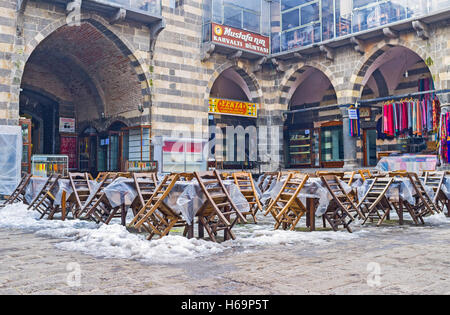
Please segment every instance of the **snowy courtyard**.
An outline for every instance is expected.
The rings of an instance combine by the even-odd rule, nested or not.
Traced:
[[[238,225],[234,230],[237,239],[219,243],[197,239],[188,239],[182,236],[182,230],[174,229],[170,235],[161,239],[146,240],[145,236],[120,225],[120,221],[107,225],[98,225],[92,222],[76,220],[61,221],[40,220],[37,212],[27,210],[23,204],[14,204],[0,210],[0,294],[283,294],[415,294],[450,294],[450,219],[440,213],[426,218],[425,226],[415,226],[407,221],[403,227],[393,220],[380,227],[352,224],[354,232],[321,230],[308,233],[299,228],[295,231],[273,230],[273,219],[258,214],[259,224]],[[318,217],[316,226],[322,226]]]

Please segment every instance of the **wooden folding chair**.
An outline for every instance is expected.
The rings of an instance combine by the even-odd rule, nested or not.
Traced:
[[[259,197],[254,184],[252,174],[248,172],[237,172],[232,174],[234,182],[246,199],[250,206],[250,210],[247,212],[242,212],[242,214],[245,218],[247,215],[251,215],[253,217],[254,223],[257,223],[256,214],[258,211],[262,211],[262,206],[259,200]]]
[[[175,227],[185,227],[184,234],[185,236],[187,233],[187,224],[183,218],[170,207],[167,204],[164,200],[166,199],[178,180],[181,178],[180,174],[171,174],[165,176],[152,195],[139,211],[137,213],[131,222],[130,225],[139,230],[143,229],[150,234],[146,238],[150,241],[156,234],[161,238],[169,234],[170,230]]]
[[[103,179],[98,186],[96,190],[90,198],[86,202],[80,213],[82,214],[85,213],[84,218],[89,218],[97,223],[101,222],[105,224],[109,224],[112,219],[118,217],[122,219],[122,224],[125,225],[126,224],[125,220],[126,210],[124,205],[113,207],[110,203],[105,193],[104,189],[121,175],[123,175],[119,177],[126,177],[128,178],[132,175],[129,173],[108,173]]]
[[[323,216],[324,228],[326,220],[330,224],[334,231],[338,231],[340,224],[350,232],[352,231],[349,225],[355,220],[355,215],[364,220],[363,215],[353,200],[341,185],[340,180],[336,175],[328,175],[322,176],[320,178],[330,194],[332,198],[326,211]]]
[[[12,193],[4,202],[4,203],[0,204],[0,208],[4,207],[11,204],[18,202],[26,202],[25,198],[25,194],[26,188],[31,179],[32,175],[30,174],[24,174],[21,179],[18,185]]]
[[[259,182],[258,186],[261,192],[263,193],[270,188],[273,182],[277,180],[279,173],[277,172],[267,172],[261,175],[262,177],[259,181]]]
[[[39,192],[30,204],[28,210],[32,209],[38,211],[41,215],[40,220],[46,215],[49,220],[53,219],[54,214],[59,210],[59,206],[55,205],[56,198],[53,194],[54,192],[54,188],[56,187],[61,176],[60,174],[51,174],[48,178],[41,190]]]
[[[149,173],[134,173],[133,176],[134,184],[136,189],[137,195],[131,206],[134,216],[136,216],[138,212],[150,199],[153,195],[158,185],[156,175],[153,171]]]
[[[69,179],[72,191],[67,200],[67,210],[72,213],[73,218],[76,218],[83,208],[85,203],[89,197],[91,193],[93,188],[90,181],[93,181],[92,176],[88,173],[69,173]]]
[[[387,191],[392,184],[395,178],[384,177],[386,178],[379,177],[381,178],[374,178],[368,189],[366,193],[362,199],[357,206],[365,218],[362,224],[365,224],[369,219],[373,221],[378,218],[377,226],[381,225],[390,213],[391,205],[389,201],[386,196]]]
[[[352,185],[355,179],[355,175],[358,173],[355,171],[351,171],[353,172],[344,172],[343,177],[339,179],[341,179],[347,183],[348,185]]]
[[[445,179],[445,172],[440,172],[426,171],[424,175],[423,181],[424,185],[432,188],[434,192],[434,196],[432,201],[441,212],[448,206],[449,200],[446,195],[442,189],[442,186]]]
[[[371,172],[369,171],[371,170],[366,169],[364,170],[359,170],[358,172],[360,175],[362,180],[365,181],[365,180],[373,177]]]
[[[309,178],[309,176],[305,174],[295,174],[291,173],[287,177],[281,189],[276,198],[272,200],[267,209],[265,215],[270,213],[276,221],[274,229],[278,229],[281,224],[283,229],[289,229],[293,231],[301,218],[301,217],[307,213],[307,209],[298,198],[300,192]]]
[[[224,239],[226,240],[230,238],[234,240],[235,236],[232,229],[237,222],[247,223],[247,221],[243,215],[236,206],[229,194],[218,172],[216,171],[204,172],[195,172],[194,174],[199,184],[201,189],[206,197],[206,200],[197,212],[196,214],[201,224],[206,230],[211,240],[216,242],[217,231],[224,230]]]

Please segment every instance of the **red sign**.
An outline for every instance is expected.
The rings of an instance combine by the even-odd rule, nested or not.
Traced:
[[[77,137],[63,136],[61,136],[60,140],[60,154],[63,154],[68,156],[69,160],[69,169],[77,169]]]
[[[230,27],[212,23],[212,41],[223,45],[231,47],[267,55],[270,53],[269,46],[269,37],[264,36]]]

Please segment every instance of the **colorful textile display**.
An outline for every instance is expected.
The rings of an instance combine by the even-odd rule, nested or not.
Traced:
[[[433,99],[429,99],[404,101],[390,104],[385,104],[382,109],[383,127],[382,132],[389,137],[398,137],[403,138],[411,136],[426,136],[432,133],[438,133],[440,104],[437,98]]]

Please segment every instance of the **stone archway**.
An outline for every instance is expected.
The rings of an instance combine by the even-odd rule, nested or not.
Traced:
[[[432,57],[427,54],[425,50],[411,41],[406,41],[399,39],[393,39],[380,42],[376,45],[359,60],[356,65],[353,73],[351,76],[349,83],[349,88],[352,102],[361,97],[367,79],[367,75],[370,70],[375,64],[378,61],[390,51],[395,48],[402,48],[412,52],[425,62],[432,77],[433,77],[436,88],[440,86],[438,71],[437,67],[434,63],[430,64],[427,60]]]
[[[113,47],[118,55],[120,54],[126,62],[139,86],[139,90],[140,96],[133,109],[141,111],[150,108],[151,99],[150,75],[146,60],[142,60],[143,54],[135,55],[136,49],[123,35],[119,34],[110,27],[108,22],[103,18],[95,14],[83,14],[81,20],[83,26],[87,25],[106,41]],[[44,28],[35,36],[32,39],[28,39],[23,45],[15,45],[17,53],[15,63],[16,67],[12,84],[11,91],[17,92],[17,97],[12,100],[18,100],[11,103],[12,107],[17,106],[17,112],[19,106],[18,95],[20,92],[20,87],[22,83],[26,65],[29,63],[30,59],[39,47],[55,34],[63,31],[68,32],[67,30],[71,28],[67,23],[64,17],[48,25]],[[99,85],[96,81],[93,85]],[[151,115],[150,110],[147,115]],[[150,121],[150,116],[146,120]],[[77,28],[75,25],[71,27]]]
[[[252,102],[257,103],[262,105],[263,96],[262,95],[262,91],[257,79],[252,73],[247,71],[243,68],[231,62],[228,62],[223,64],[214,71],[207,85],[205,93],[204,102],[207,107],[209,103],[210,94],[214,84],[223,72],[229,69],[235,70],[245,82],[247,86],[250,93],[250,97],[249,101]]]

